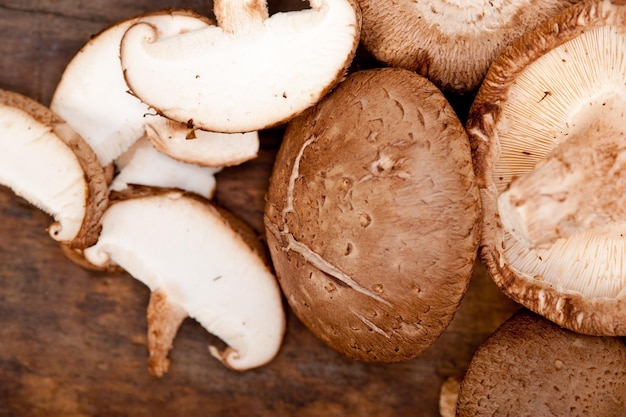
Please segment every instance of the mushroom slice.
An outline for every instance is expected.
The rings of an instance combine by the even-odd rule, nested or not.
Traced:
[[[493,63],[470,110],[467,127],[474,151],[474,161],[483,204],[484,223],[480,254],[491,275],[503,292],[519,303],[568,329],[595,335],[626,335],[626,215],[622,195],[626,180],[624,173],[626,138],[626,4],[607,1],[587,1],[573,6],[522,37],[503,52]]]
[[[278,13],[269,17],[265,0],[216,0],[213,5],[219,26],[211,26],[172,37],[161,37],[158,24],[138,23],[125,33],[121,46],[121,59],[127,83],[134,94],[166,117],[210,131],[227,132],[245,132],[263,129],[286,121],[318,101],[347,71],[357,47],[360,33],[360,11],[355,0],[310,0],[311,9]]]
[[[626,406],[626,345],[617,337],[595,337],[576,333],[560,327],[542,317],[523,309],[500,326],[476,351],[460,386],[456,413],[457,417],[518,416],[623,416]]]
[[[211,347],[211,353],[229,367],[241,371],[264,365],[276,355],[282,342],[285,320],[280,291],[275,278],[258,248],[253,246],[246,236],[254,234],[249,229],[209,201],[187,193],[172,190],[148,191],[140,188],[140,193],[114,201],[103,215],[103,229],[98,243],[83,252],[87,260],[96,266],[119,265],[131,275],[148,286],[152,293],[149,311],[150,367],[155,374],[162,374],[167,368],[167,353],[182,317],[181,309],[211,333],[222,339],[229,346],[223,352]]]
[[[428,349],[447,327],[464,295],[473,272],[479,243],[480,199],[475,181],[469,142],[463,126],[439,89],[422,76],[404,69],[382,68],[353,72],[319,103],[289,123],[278,154],[267,194],[264,221],[269,248],[280,285],[293,311],[314,334],[332,348],[350,358],[371,362],[396,362],[414,358]]]
[[[147,138],[157,150],[177,160],[187,163],[210,167],[221,167],[237,165],[255,158],[258,154],[260,144],[258,132],[236,133],[228,134],[198,130],[178,132],[172,129],[159,129],[152,125],[147,125]]]
[[[187,10],[168,10],[141,15],[118,22],[91,38],[69,62],[55,91],[50,105],[53,110],[67,121],[90,145],[96,153],[101,164],[105,166],[114,161],[137,140],[147,134],[175,140],[177,144],[175,151],[179,154],[187,155],[194,152],[193,162],[202,165],[220,166],[216,162],[218,157],[197,152],[198,145],[194,145],[194,151],[185,150],[185,138],[197,136],[221,136],[217,134],[208,135],[196,134],[187,124],[175,123],[156,114],[151,108],[129,93],[123,75],[119,57],[119,50],[121,39],[128,28],[140,21],[158,25],[161,36],[166,37],[208,27],[211,20]],[[238,134],[232,138],[233,147],[237,149],[235,154],[221,153],[221,161],[229,161],[230,165],[255,157],[258,146],[254,142],[259,140],[255,131],[242,138]],[[162,144],[161,149],[167,152],[172,146]],[[210,140],[225,141],[224,137]],[[230,155],[234,155],[235,160],[229,160]],[[225,153],[231,149],[222,149]]]
[[[0,183],[8,187],[16,194],[53,217],[55,221],[48,229],[52,238],[73,248],[80,248],[91,245],[96,241],[100,228],[99,220],[108,202],[108,190],[103,170],[91,148],[60,118],[48,108],[32,99],[12,91],[0,90],[0,132],[3,138],[0,142]]]
[[[146,138],[137,141],[122,155],[116,161],[116,166],[119,171],[110,186],[111,191],[120,191],[126,189],[130,184],[166,188],[175,188],[197,194],[205,198],[212,198],[216,189],[216,182],[215,175],[221,168],[203,167],[186,163],[173,159],[155,149]]]
[[[500,0],[463,1],[427,0],[397,0],[393,1],[367,0],[358,0],[363,16],[363,28],[361,38],[363,45],[378,60],[388,65],[414,70],[428,78],[444,90],[463,92],[474,91],[480,84],[491,62],[512,41],[541,22],[576,2],[576,0],[530,0],[522,1]]]

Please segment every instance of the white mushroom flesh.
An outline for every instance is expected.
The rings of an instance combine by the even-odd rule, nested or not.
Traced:
[[[219,172],[222,168],[204,167],[178,161],[156,150],[147,139],[140,139],[123,155],[115,161],[119,172],[114,178],[110,186],[112,191],[121,191],[127,189],[129,185],[141,185],[166,188],[175,188],[197,194],[205,198],[212,198],[216,189],[216,183],[215,174]]]
[[[626,179],[623,171],[626,143],[626,33],[620,28],[607,26],[590,30],[563,44],[540,58],[523,71],[511,87],[498,124],[499,154],[491,177],[500,194],[498,205],[506,235],[504,252],[506,260],[515,272],[532,279],[542,279],[560,290],[579,292],[588,297],[615,297],[626,292],[626,269],[624,239],[626,224],[623,206],[602,204],[602,197],[607,201],[624,198],[616,194]],[[578,162],[581,166],[575,170],[570,166],[576,152],[585,153]],[[605,159],[608,147],[612,156]]]
[[[356,48],[360,30],[360,14],[356,5],[347,0],[310,0],[311,9],[289,12],[277,13],[262,21],[257,14],[247,17],[249,22],[240,22],[226,30],[219,26],[211,26],[165,39],[158,34],[159,26],[154,24],[137,24],[126,32],[121,44],[121,58],[127,82],[134,94],[169,118],[194,125],[204,130],[224,132],[244,132],[258,130],[283,122],[315,103],[344,73]],[[230,3],[243,5],[241,0]]]
[[[231,348],[222,354],[211,351],[228,366],[237,370],[245,370],[265,364],[275,356],[281,344],[285,322],[280,292],[275,278],[258,254],[246,244],[212,206],[178,192],[131,199],[117,202],[108,208],[103,218],[103,228],[99,243],[85,250],[85,257],[97,266],[113,262],[122,267],[135,278],[146,284],[153,291],[164,291],[172,303],[181,307],[211,333],[221,338]]]
[[[56,89],[50,105],[51,109],[68,122],[93,148],[102,166],[108,165],[144,134],[146,124],[160,118],[155,111],[128,92],[128,88],[124,80],[119,57],[119,49],[122,36],[128,28],[138,21],[147,21],[159,26],[160,35],[165,37],[208,26],[207,21],[191,14],[176,14],[159,13],[126,20],[113,25],[94,37],[82,48],[68,64]]]
[[[66,131],[62,128],[55,132],[55,127],[38,121],[26,111],[4,104],[0,104],[0,156],[3,160],[0,164],[0,183],[10,188],[16,194],[53,217],[58,224],[51,226],[50,233],[55,240],[69,242],[79,233],[87,209],[88,189],[83,168],[74,153],[60,136]]]

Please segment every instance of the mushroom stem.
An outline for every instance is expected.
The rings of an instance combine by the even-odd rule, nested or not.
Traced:
[[[626,222],[626,197],[623,192],[626,182],[626,129],[618,125],[622,120],[618,117],[618,123],[592,122],[574,137],[559,145],[532,171],[512,182],[510,188],[499,197],[498,203],[503,225],[514,236],[529,247],[543,247],[553,244],[558,238],[565,238],[592,228],[597,231],[609,230],[617,223]]]
[[[188,316],[185,310],[179,305],[171,302],[164,291],[159,288],[151,292],[149,303],[147,310],[149,359],[148,358],[149,370],[154,376],[161,377],[166,373],[169,367],[170,362],[167,357],[173,346],[173,341],[180,326],[186,317]]]
[[[218,24],[224,32],[235,34],[245,31],[262,24],[269,16],[266,0],[214,0],[214,11]]]

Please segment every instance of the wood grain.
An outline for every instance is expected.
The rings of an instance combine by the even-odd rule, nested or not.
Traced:
[[[194,321],[186,319],[175,341],[169,373],[159,380],[147,371],[146,309],[149,295],[147,287],[127,275],[90,272],[66,260],[57,244],[45,234],[51,219],[4,188],[0,190],[0,394],[0,416],[321,416],[438,416],[437,406],[440,384],[449,376],[462,375],[473,353],[482,340],[519,307],[503,296],[478,264],[471,286],[453,322],[439,339],[424,355],[411,361],[390,365],[365,364],[348,360],[323,345],[288,311],[288,327],[283,348],[268,366],[241,374],[228,370],[210,356],[206,346],[217,341]],[[115,0],[106,2],[88,1],[0,1],[0,87],[16,91],[48,104],[66,63],[89,37],[117,20],[165,7],[185,7],[210,15],[211,1]],[[262,147],[258,159],[239,166],[225,169],[219,176],[216,200],[263,234],[262,214],[266,187],[283,130],[261,131]],[[301,0],[269,2],[272,11],[301,7]]]

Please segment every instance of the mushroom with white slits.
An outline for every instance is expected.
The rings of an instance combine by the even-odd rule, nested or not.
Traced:
[[[357,0],[362,9],[363,20],[362,43],[373,56],[387,65],[413,70],[427,77],[442,89],[462,93],[474,91],[480,84],[491,62],[506,45],[547,18],[573,4],[578,0],[536,0],[526,1],[504,0],[463,1],[423,0],[400,0],[392,1],[370,0]]]
[[[360,33],[361,15],[355,0],[310,0],[311,9],[279,13],[269,16],[265,0],[216,0],[213,5],[218,24],[174,36],[160,36],[160,24],[146,22],[133,25],[123,36],[120,52],[122,64],[127,83],[133,94],[166,117],[209,131],[228,132],[244,132],[264,129],[287,121],[315,103],[345,75],[355,53]]]
[[[78,131],[95,151],[102,165],[106,166],[113,162],[137,140],[145,136],[150,140],[154,139],[155,147],[174,159],[203,166],[220,167],[237,164],[254,158],[258,155],[259,141],[257,132],[226,134],[201,131],[191,128],[185,123],[174,122],[159,115],[155,111],[128,92],[121,66],[119,54],[120,42],[127,29],[137,22],[148,22],[158,26],[160,35],[166,37],[201,29],[210,25],[209,19],[187,10],[166,10],[141,15],[115,23],[90,39],[71,60],[66,67],[53,95],[50,107]],[[223,145],[229,141],[229,146]]]
[[[178,328],[185,317],[191,317],[229,346],[223,352],[212,346],[211,353],[229,368],[242,371],[261,366],[272,360],[280,348],[285,328],[285,318],[279,286],[264,257],[263,248],[250,228],[208,200],[180,191],[139,188],[125,191],[123,198],[114,199],[102,218],[102,231],[98,242],[84,251],[85,260],[96,266],[117,265],[150,288],[151,294],[148,310],[148,339],[150,355],[149,364],[152,373],[160,377],[167,371],[169,364],[167,356]]]
[[[484,211],[484,223],[480,255],[498,286],[515,301],[569,329],[593,335],[626,335],[626,212],[624,207],[626,136],[626,6],[623,2],[595,0],[575,5],[524,35],[494,61],[474,102],[467,123]]]
[[[516,416],[521,417],[544,416],[557,416],[580,417],[584,416],[623,417],[626,408],[626,346],[623,341],[615,337],[597,337],[579,334],[560,327],[538,315],[522,309],[503,324],[481,344],[475,353],[461,382],[456,409],[456,417]]]
[[[42,104],[18,93],[0,89],[0,183],[8,187],[16,194],[53,217],[55,221],[48,229],[52,238],[72,248],[81,248],[91,245],[96,241],[100,228],[100,219],[108,203],[108,190],[103,170],[91,148],[67,123]]]

